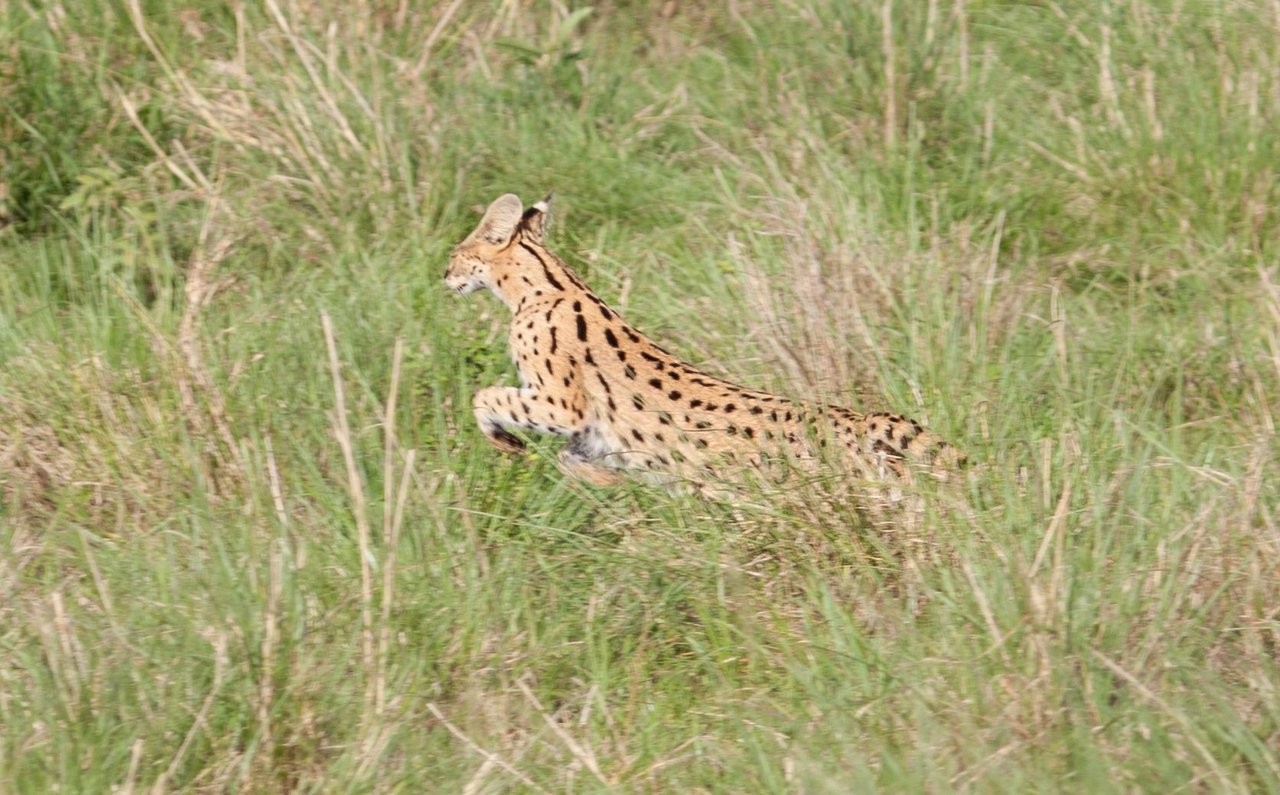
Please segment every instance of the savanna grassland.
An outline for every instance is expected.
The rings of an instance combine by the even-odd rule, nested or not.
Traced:
[[[0,792],[1259,792],[1280,790],[1280,472],[1280,5],[1270,0],[878,0],[874,2],[527,2],[0,0]],[[828,481],[730,506],[635,485],[607,492],[564,480],[550,439],[512,460],[486,446],[469,413],[474,390],[515,379],[505,348],[506,310],[490,296],[452,297],[440,280],[449,250],[477,221],[472,208],[510,190],[528,201],[557,192],[552,246],[637,326],[697,365],[755,387],[917,416],[965,449],[975,464],[958,483],[922,485],[925,507],[915,521],[881,524],[827,503]]]

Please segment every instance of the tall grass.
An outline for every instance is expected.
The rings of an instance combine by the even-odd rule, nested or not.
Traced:
[[[749,3],[347,3],[265,0],[261,5],[88,0],[77,4],[0,2],[0,790],[20,792],[261,791],[1280,791],[1280,562],[1275,417],[1280,386],[1280,10],[1266,0],[1033,4],[963,0]],[[709,503],[634,486],[605,493],[561,478],[550,440],[511,460],[484,446],[469,414],[474,390],[512,378],[500,305],[446,296],[440,280],[447,251],[475,222],[470,207],[512,190],[529,199],[557,192],[554,246],[612,303],[683,356],[753,385],[920,416],[965,449],[977,465],[966,483],[928,494],[920,521],[877,527],[808,495],[763,493],[743,506]]]

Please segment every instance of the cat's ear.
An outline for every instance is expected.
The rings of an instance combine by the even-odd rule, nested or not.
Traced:
[[[477,227],[471,234],[470,238],[483,240],[488,243],[496,245],[505,245],[512,240],[520,224],[522,216],[522,203],[515,194],[504,194],[489,205]]]
[[[521,226],[533,241],[541,242],[551,222],[551,210],[553,195],[549,193],[544,199],[534,203],[531,207],[524,211],[521,222]]]

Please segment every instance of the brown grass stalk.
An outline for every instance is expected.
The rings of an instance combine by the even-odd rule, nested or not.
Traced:
[[[1183,713],[1175,709],[1133,674],[1098,650],[1093,650],[1091,655],[1118,677],[1130,685],[1146,701],[1159,709],[1172,719],[1182,730],[1187,741],[1199,755],[1217,780],[1222,792],[1235,790],[1234,783],[1209,749],[1195,737],[1192,721]]]
[[[412,473],[415,450],[406,452],[397,495],[393,495],[394,477],[394,452],[397,446],[395,419],[402,364],[404,340],[398,336],[394,344],[391,379],[383,417],[384,459],[383,547],[384,551],[383,575],[377,656],[378,661],[374,695],[374,711],[376,716],[383,716],[386,705],[387,660],[390,646],[391,623],[390,619],[394,594],[394,582],[397,547],[404,506]]]
[[[151,788],[152,795],[162,795],[173,790],[171,782],[201,730],[207,728],[207,717],[214,702],[221,691],[226,679],[226,673],[229,662],[227,651],[228,637],[225,632],[211,630],[214,661],[214,680],[184,739],[165,771],[156,779]]]
[[[344,387],[332,324],[328,313],[321,311],[322,326],[327,348],[335,398],[335,407],[332,417],[332,429],[343,455],[354,516],[357,527],[361,577],[360,603],[361,607],[361,642],[363,666],[367,676],[376,670],[372,620],[372,585],[370,531],[364,487],[356,464],[353,439],[348,421]],[[366,704],[373,705],[374,680],[371,675],[367,685]]]
[[[549,793],[546,789],[542,788],[510,764],[495,754],[483,748],[447,719],[438,706],[429,702],[425,706],[447,731],[473,751],[482,756],[486,760],[486,764],[496,765],[515,778],[531,790],[538,793]]]
[[[525,680],[528,677],[522,677],[516,681],[517,686],[528,701],[541,716],[544,722],[577,761],[585,767],[599,782],[607,787],[614,784],[602,773],[595,755],[591,748],[580,743],[562,727],[558,721],[548,712],[537,697],[532,691]]]
[[[337,126],[343,139],[356,151],[363,151],[363,147],[345,115],[341,110],[325,82],[321,79],[318,71],[306,49],[279,7],[275,0],[266,0],[266,6],[272,17],[290,44],[307,74],[316,93],[320,99],[330,118]]]
[[[268,596],[261,647],[262,662],[258,698],[258,717],[260,737],[257,751],[260,758],[265,754],[265,761],[269,764],[272,743],[271,710],[274,700],[274,673],[277,645],[279,641],[279,616],[282,593],[283,567],[283,553],[278,543],[274,543],[270,554]]]
[[[882,52],[884,59],[884,110],[883,129],[885,149],[891,149],[895,146],[897,137],[896,76],[896,59],[894,45],[892,12],[893,0],[884,0],[881,11],[882,23]]]
[[[444,30],[458,10],[462,6],[463,0],[454,0],[446,8],[422,44],[421,51],[418,60],[410,71],[411,80],[415,82],[419,80],[431,56],[434,52],[435,46]]]
[[[185,287],[185,304],[177,335],[177,348],[185,367],[177,371],[178,388],[184,416],[195,435],[206,440],[206,447],[223,472],[229,473],[235,484],[244,484],[245,474],[238,445],[231,431],[231,422],[222,393],[205,365],[199,338],[201,313],[224,283],[213,279],[215,271],[230,253],[236,238],[221,225],[215,228],[214,217],[220,213],[222,203],[215,195],[211,200],[200,231],[197,245],[190,256]],[[196,397],[197,388],[204,400],[208,410],[201,410]],[[220,452],[210,436],[216,436],[224,449]]]

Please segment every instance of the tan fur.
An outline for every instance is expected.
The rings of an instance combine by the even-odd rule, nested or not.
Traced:
[[[487,287],[514,312],[508,343],[523,386],[484,388],[474,396],[475,419],[491,444],[505,453],[519,453],[525,444],[511,433],[512,428],[559,434],[570,439],[558,458],[565,473],[601,486],[620,483],[622,470],[641,470],[700,488],[746,469],[771,475],[813,468],[822,460],[841,462],[856,476],[877,481],[910,480],[914,464],[941,476],[964,459],[961,453],[914,421],[895,414],[863,414],[836,406],[807,404],[744,388],[706,373],[664,350],[632,327],[584,285],[568,266],[542,243],[548,220],[550,197],[525,211],[518,197],[508,193],[491,203],[475,231],[454,249],[444,278],[449,287],[463,294]],[[824,456],[826,448],[841,454]]]

